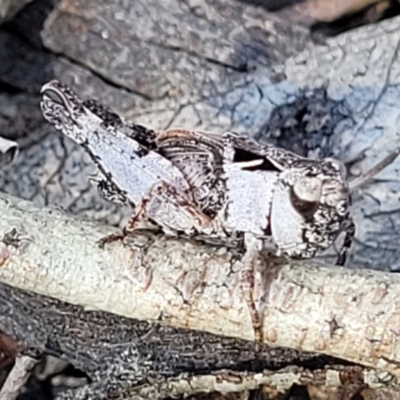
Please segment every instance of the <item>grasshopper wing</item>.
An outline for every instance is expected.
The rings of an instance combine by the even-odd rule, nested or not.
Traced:
[[[171,129],[157,134],[157,142],[159,147],[165,155],[171,154],[172,155],[179,153],[175,150],[188,145],[190,145],[197,150],[202,150],[208,154],[213,153],[213,160],[207,158],[207,167],[209,167],[210,163],[216,167],[215,163],[221,164],[221,160],[231,162],[240,162],[247,163],[247,168],[257,167],[265,170],[282,171],[290,168],[293,164],[306,159],[287,150],[267,144],[261,144],[250,138],[230,132],[226,132],[221,134],[203,131],[180,129]],[[178,155],[174,157],[177,162],[181,156]],[[174,152],[169,150],[170,147],[175,148]]]
[[[221,134],[203,131],[189,130],[177,128],[161,132],[157,136],[157,145],[158,151],[180,169],[191,187],[195,199],[202,210],[209,214],[213,215],[219,211],[223,204],[226,191],[226,164],[235,164],[242,170],[260,170],[278,172],[288,169],[291,165],[302,158],[295,154],[271,145],[262,145],[251,139],[229,132]]]

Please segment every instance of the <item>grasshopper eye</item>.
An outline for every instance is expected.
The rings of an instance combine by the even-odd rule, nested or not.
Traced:
[[[336,209],[339,215],[345,215],[347,213],[349,206],[349,202],[345,200],[342,200],[337,204]]]
[[[321,198],[322,188],[322,184],[321,180],[315,177],[304,177],[297,180],[294,184],[291,191],[291,200],[292,204],[297,211],[303,215],[309,215],[314,213],[319,204]]]

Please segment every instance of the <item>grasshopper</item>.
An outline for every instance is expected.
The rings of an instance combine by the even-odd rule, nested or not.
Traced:
[[[342,231],[345,237],[337,259],[337,265],[344,265],[355,233],[355,226],[350,213],[351,191],[365,183],[393,161],[400,152],[400,147],[367,172],[355,180],[348,182],[344,164],[333,158],[311,160],[272,145],[263,145],[229,131],[221,134],[185,129],[174,129],[158,132],[124,120],[115,113],[94,100],[81,100],[71,89],[57,81],[52,81],[43,86],[41,108],[45,119],[67,136],[82,146],[98,167],[98,174],[94,179],[102,196],[111,201],[131,205],[136,212],[123,229],[103,239],[101,245],[122,238],[138,229],[140,222],[148,221],[167,234],[214,240],[239,241],[243,244],[243,256],[242,287],[254,328],[256,340],[262,340],[261,324],[253,295],[256,259],[266,243],[272,241],[277,255],[297,259],[311,258],[319,251],[329,248]]]

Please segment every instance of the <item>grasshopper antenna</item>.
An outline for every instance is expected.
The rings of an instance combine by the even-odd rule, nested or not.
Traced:
[[[400,145],[392,152],[377,164],[369,170],[358,177],[349,182],[349,186],[350,190],[354,190],[356,188],[361,186],[367,182],[373,177],[389,165],[397,158],[400,153]]]

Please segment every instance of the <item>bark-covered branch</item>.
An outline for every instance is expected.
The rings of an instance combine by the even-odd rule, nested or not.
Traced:
[[[103,310],[126,317],[244,339],[253,339],[253,331],[247,309],[239,285],[240,262],[233,251],[199,244],[195,242],[169,239],[161,236],[138,236],[133,238],[131,247],[114,244],[102,251],[95,242],[110,230],[90,222],[79,221],[53,209],[39,209],[28,202],[1,194],[0,201],[1,219],[0,223],[1,251],[0,281],[10,285],[91,309]],[[398,376],[400,360],[397,323],[399,311],[400,278],[396,275],[368,270],[356,270],[318,265],[310,262],[280,263],[265,259],[259,259],[256,297],[262,310],[264,337],[269,345],[325,354],[383,370]]]
[[[93,383],[82,387],[76,391],[64,393],[61,398],[74,400],[98,398],[107,399],[110,392],[119,393],[118,399],[160,399],[174,395],[213,391],[232,392],[255,388],[262,385],[278,392],[285,392],[294,384],[337,387],[344,390],[368,387],[376,389],[396,386],[396,381],[388,374],[357,366],[349,365],[344,361],[316,354],[304,353],[282,348],[271,348],[266,345],[256,345],[252,342],[215,336],[207,333],[164,326],[129,319],[100,311],[84,311],[83,308],[0,284],[0,330],[7,333],[11,338],[2,335],[1,345],[29,355],[45,352],[60,357],[88,375]]]

